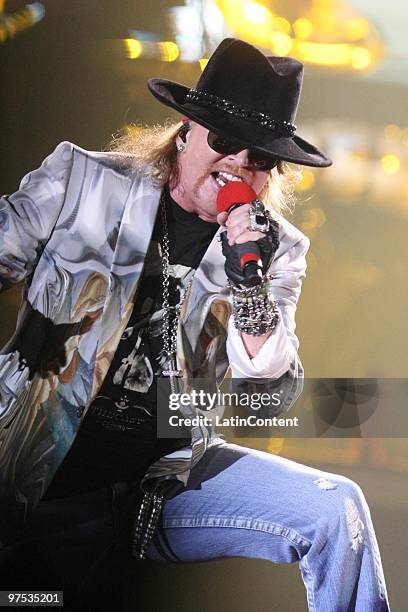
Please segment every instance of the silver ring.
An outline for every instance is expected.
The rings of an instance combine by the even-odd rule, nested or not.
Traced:
[[[260,200],[256,199],[250,203],[249,216],[249,225],[248,229],[251,231],[258,231],[267,234],[270,228],[269,219],[267,212],[264,205]]]

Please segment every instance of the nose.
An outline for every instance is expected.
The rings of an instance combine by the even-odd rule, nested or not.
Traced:
[[[249,165],[249,157],[250,153],[248,149],[242,149],[242,150],[234,154],[227,155],[229,160],[233,161],[239,165],[244,167]]]

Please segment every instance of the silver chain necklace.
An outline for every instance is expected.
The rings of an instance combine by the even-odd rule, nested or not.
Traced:
[[[177,361],[176,357],[177,347],[177,332],[180,313],[192,281],[191,279],[180,302],[175,306],[170,306],[170,264],[169,241],[165,196],[163,191],[160,202],[162,219],[162,233],[161,250],[163,274],[163,299],[162,303],[163,311],[163,321],[162,325],[163,343],[163,350],[165,357],[165,363],[162,375],[166,377],[182,377],[182,370],[177,369]],[[172,312],[174,312],[174,317],[172,321],[170,317]]]

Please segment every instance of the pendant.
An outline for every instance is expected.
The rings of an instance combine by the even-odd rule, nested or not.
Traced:
[[[178,377],[178,378],[182,376],[182,370],[177,369],[175,356],[171,356],[167,361],[164,368],[161,374],[165,377]]]
[[[165,377],[173,377],[173,376],[177,377],[181,377],[182,375],[182,370],[173,369],[171,368],[167,368],[169,369],[165,369],[162,371],[162,375]]]

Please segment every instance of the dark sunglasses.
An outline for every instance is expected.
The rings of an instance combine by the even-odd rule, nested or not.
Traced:
[[[208,131],[207,142],[210,148],[216,152],[223,155],[235,154],[242,150],[247,148],[247,146],[236,142],[231,141],[210,131]],[[279,158],[269,157],[256,151],[249,149],[249,164],[259,170],[268,171],[276,167],[279,161]]]

